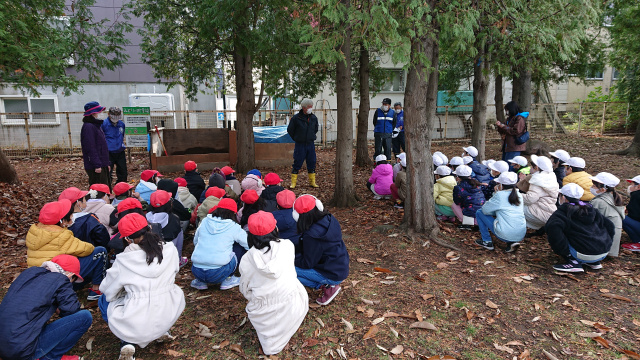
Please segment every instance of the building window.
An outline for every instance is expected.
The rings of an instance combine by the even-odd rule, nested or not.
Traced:
[[[587,80],[603,80],[604,76],[604,71],[602,70],[599,70],[595,71],[589,71],[587,74]]]
[[[620,76],[620,74],[618,70],[614,68],[612,71],[612,80],[619,80]]]
[[[401,69],[390,69],[385,71],[386,75],[386,79],[385,83],[381,86],[380,91],[385,92],[404,92],[405,88],[405,71]]]
[[[19,96],[2,96],[0,99],[0,120],[3,125],[24,125],[24,112],[29,113],[28,118],[29,124],[40,125],[60,125],[60,114],[51,114],[58,111],[57,96],[43,96],[39,98],[34,98]]]

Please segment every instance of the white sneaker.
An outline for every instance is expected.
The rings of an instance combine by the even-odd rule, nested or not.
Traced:
[[[240,285],[240,277],[237,277],[232,275],[227,278],[221,283],[220,288],[222,290],[227,290]]]
[[[379,195],[374,195],[373,198],[375,200],[379,200],[383,199],[383,197]]]
[[[135,355],[135,349],[134,345],[128,344],[124,346],[123,346],[120,351],[120,355],[118,360],[135,360],[134,353]]]

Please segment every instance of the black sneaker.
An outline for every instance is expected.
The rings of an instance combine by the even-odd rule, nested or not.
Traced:
[[[494,246],[492,242],[486,242],[481,239],[477,239],[475,242],[475,244],[488,250],[494,250]]]
[[[594,270],[598,270],[602,269],[602,266],[600,262],[598,261],[599,262],[589,263],[588,263],[583,264],[587,266],[591,269]]]
[[[510,253],[514,252],[520,247],[520,243],[518,242],[509,242],[511,243],[507,243],[507,247],[504,250],[505,253]]]
[[[555,264],[553,267],[554,270],[564,272],[584,272],[584,270],[581,264],[574,260],[570,260],[569,262],[562,264]]]
[[[458,229],[463,230],[470,231],[474,228],[470,225],[460,225],[459,224]]]

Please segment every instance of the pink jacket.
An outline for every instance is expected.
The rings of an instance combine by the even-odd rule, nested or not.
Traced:
[[[374,185],[374,189],[377,194],[382,195],[391,195],[390,187],[393,182],[393,167],[389,164],[382,164],[375,167],[373,171],[371,176],[368,181]]]

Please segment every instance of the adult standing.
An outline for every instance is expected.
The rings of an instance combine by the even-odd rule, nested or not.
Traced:
[[[391,107],[391,99],[385,97],[382,102],[382,106],[375,111],[373,116],[374,134],[375,143],[374,144],[374,158],[383,153],[383,147],[385,156],[389,159],[391,158],[392,136],[393,131],[396,126],[397,118],[395,111]]]
[[[529,115],[528,111],[523,113],[515,101],[509,101],[504,107],[507,119],[506,123],[496,122],[497,129],[501,136],[503,141],[502,148],[502,160],[507,161],[519,155],[526,149],[526,143],[519,144],[516,140],[519,136],[523,135],[526,130],[526,119]]]
[[[108,117],[103,123],[101,127],[106,139],[109,155],[110,168],[109,179],[112,179],[112,175],[114,167],[116,171],[117,183],[122,182],[127,182],[127,168],[125,152],[126,147],[124,143],[125,124],[122,120],[122,110],[117,107],[110,107],[108,113]]]
[[[405,140],[404,115],[402,107],[401,102],[396,102],[394,105],[394,112],[395,110],[397,120],[396,125],[392,139],[393,150],[395,158],[402,152],[406,152]],[[395,133],[397,128],[397,134]]]
[[[106,108],[95,101],[87,103],[84,107],[85,111],[83,119],[83,125],[81,129],[81,144],[85,169],[89,178],[89,185],[98,184],[98,183],[105,184],[111,187],[111,180],[109,176],[109,152],[105,136],[101,128],[104,120],[102,113]]]
[[[288,133],[295,142],[294,155],[293,153],[294,161],[292,166],[291,183],[290,188],[295,188],[297,183],[298,173],[305,160],[309,179],[309,183],[311,187],[317,188],[315,172],[316,164],[315,142],[318,129],[318,118],[312,113],[313,101],[310,99],[303,99],[301,103],[301,110],[291,118],[287,130]]]

